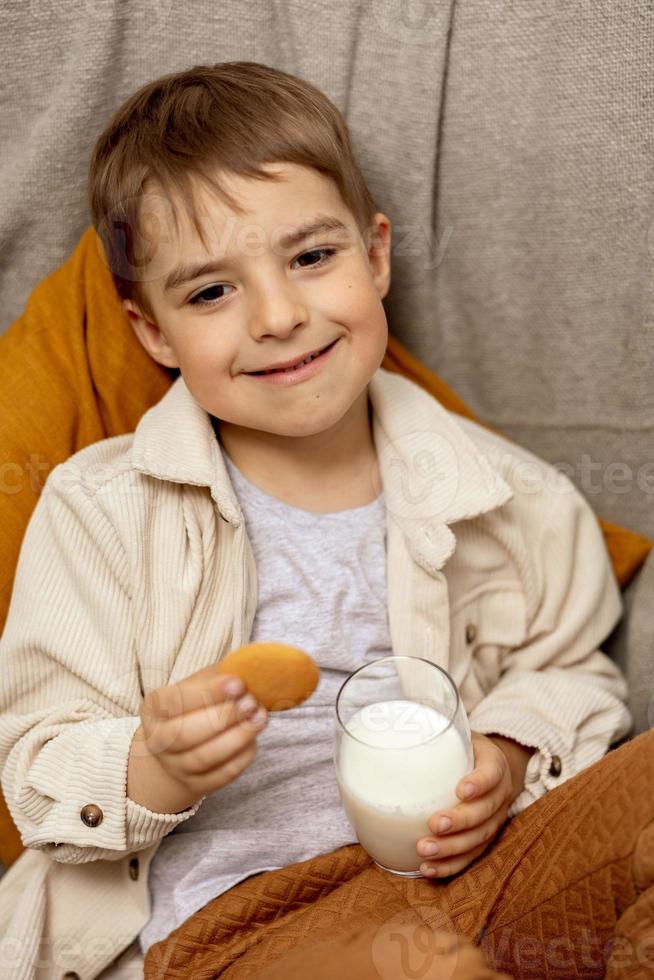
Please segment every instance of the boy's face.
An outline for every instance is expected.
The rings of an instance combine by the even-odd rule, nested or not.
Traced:
[[[146,271],[142,287],[156,322],[145,318],[130,300],[124,303],[137,336],[150,355],[162,365],[179,368],[192,395],[207,412],[228,424],[286,437],[311,436],[335,426],[366,399],[366,385],[384,358],[387,342],[387,323],[382,301],[390,285],[390,221],[381,212],[375,216],[370,250],[366,247],[354,219],[331,179],[310,168],[280,162],[266,168],[284,174],[283,182],[229,176],[225,187],[247,211],[240,216],[204,187],[198,190],[200,216],[210,248],[206,251],[188,216],[182,212],[178,237],[162,196],[149,190],[143,210],[170,233],[156,240],[156,257]],[[311,376],[292,384],[273,384],[251,373],[320,349],[337,341]],[[326,217],[342,223],[343,228],[318,230],[291,243],[283,241],[285,234]],[[168,282],[177,271],[221,258],[216,268],[173,286]]]

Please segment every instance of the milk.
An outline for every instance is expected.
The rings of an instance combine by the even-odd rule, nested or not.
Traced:
[[[404,700],[390,700],[366,705],[347,720],[347,732],[355,736],[342,735],[338,745],[336,773],[343,806],[361,844],[375,861],[391,871],[416,872],[423,860],[416,851],[417,840],[432,833],[426,823],[433,813],[459,803],[454,787],[473,767],[472,751],[454,724],[448,725],[448,719],[436,709],[420,703]]]

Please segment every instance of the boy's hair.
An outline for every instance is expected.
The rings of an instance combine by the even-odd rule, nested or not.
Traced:
[[[243,212],[219,181],[221,172],[258,179],[279,179],[261,169],[263,163],[286,162],[309,166],[332,178],[364,237],[377,208],[355,160],[345,120],[334,104],[315,86],[290,74],[256,62],[238,61],[193,68],[164,76],[141,87],[114,114],[96,142],[90,161],[88,198],[93,224],[102,242],[119,297],[132,300],[152,319],[152,313],[139,285],[139,267],[152,256],[138,257],[139,216],[145,183],[157,182],[172,209],[176,229],[179,223],[172,193],[181,198],[206,249],[207,245],[198,217],[192,179],[207,183],[237,214]]]

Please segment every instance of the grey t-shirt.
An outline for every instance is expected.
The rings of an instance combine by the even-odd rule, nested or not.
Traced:
[[[256,759],[238,778],[207,797],[198,812],[163,839],[150,866],[149,881],[153,915],[138,937],[143,953],[215,897],[251,875],[300,862],[358,840],[340,801],[333,763],[334,706],[338,690],[349,674],[369,661],[391,655],[386,596],[385,504],[382,493],[368,505],[329,514],[312,513],[286,504],[254,487],[224,452],[227,468],[242,508],[257,567],[258,603],[250,641],[280,641],[302,648],[314,658],[321,670],[320,682],[311,697],[293,709],[270,714],[267,726],[258,734]]]

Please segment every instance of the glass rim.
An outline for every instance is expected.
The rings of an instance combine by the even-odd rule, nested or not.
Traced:
[[[364,664],[351,673],[341,685],[336,695],[335,708],[336,718],[345,735],[364,745],[368,748],[379,749],[387,751],[387,747],[372,744],[359,738],[347,729],[340,716],[339,705],[341,694],[346,685],[361,671],[385,661],[406,660],[420,660],[437,669],[449,682],[454,691],[456,701],[454,711],[446,727],[414,745],[394,747],[394,750],[402,751],[425,745],[444,734],[453,724],[459,709],[460,699],[458,688],[449,674],[446,670],[427,658],[393,654]]]

